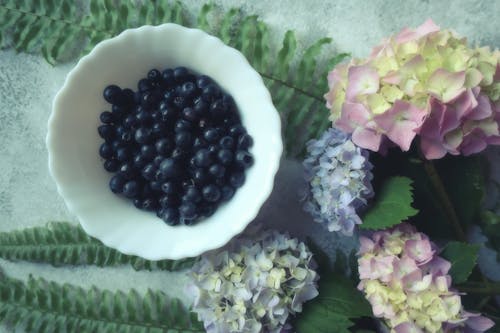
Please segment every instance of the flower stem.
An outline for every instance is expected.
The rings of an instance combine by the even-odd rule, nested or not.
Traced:
[[[457,214],[446,191],[442,181],[432,161],[425,159],[423,159],[424,168],[437,193],[438,196],[444,207],[445,213],[447,215],[447,219],[448,223],[452,226],[459,240],[466,242],[466,237],[458,218]]]

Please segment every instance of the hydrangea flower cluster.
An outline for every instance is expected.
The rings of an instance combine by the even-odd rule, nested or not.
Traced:
[[[304,162],[306,174],[306,179],[309,184],[310,190],[307,194],[304,209],[312,215],[315,221],[326,225],[329,231],[339,231],[346,235],[352,235],[354,226],[361,223],[361,218],[356,214],[359,210],[366,206],[367,200],[373,196],[373,189],[371,183],[373,176],[371,172],[372,166],[368,159],[368,151],[355,146],[348,135],[337,129],[331,128],[324,133],[318,140],[311,140],[307,145],[308,156]]]
[[[289,315],[302,311],[302,303],[318,296],[317,284],[318,276],[313,269],[315,264],[312,260],[312,254],[305,245],[297,240],[274,231],[262,233],[254,239],[235,239],[225,251],[214,251],[203,255],[201,259],[192,269],[193,282],[188,288],[188,292],[194,299],[193,309],[204,323],[206,331],[210,333],[255,332],[280,332],[285,325]]]
[[[359,267],[359,273],[361,281],[358,288],[364,292],[366,297],[372,306],[374,315],[385,319],[392,332],[399,333],[422,332],[468,332],[472,333],[483,332],[493,326],[493,322],[482,316],[464,311],[459,294],[450,288],[451,284],[451,277],[447,274],[452,265],[446,260],[436,255],[437,248],[425,235],[416,231],[411,225],[404,223],[390,230],[376,232],[369,238],[360,236]]]
[[[482,48],[468,48],[466,38],[461,38],[449,30],[441,30],[430,20],[414,30],[406,29],[384,41],[381,45],[374,48],[369,58],[338,65],[328,76],[329,92],[324,96],[331,111],[331,119],[338,128],[352,134],[353,142],[363,148],[384,153],[390,145],[397,145],[404,151],[408,150],[416,135],[420,135],[420,148],[427,159],[439,159],[448,153],[468,155],[481,151],[489,144],[500,145],[500,52]]]

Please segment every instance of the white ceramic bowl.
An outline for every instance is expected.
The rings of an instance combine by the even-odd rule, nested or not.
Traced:
[[[280,119],[262,79],[240,52],[223,44],[220,40],[197,29],[188,29],[172,23],[159,26],[145,26],[135,29],[126,30],[116,37],[99,43],[87,56],[83,57],[68,75],[64,85],[55,98],[48,126],[47,144],[49,155],[49,168],[59,191],[70,211],[76,215],[85,231],[107,245],[124,253],[136,255],[150,260],[175,259],[199,255],[204,252],[224,245],[234,236],[242,231],[255,217],[272,190],[274,177],[279,165],[282,148]],[[104,170],[98,152],[102,139],[98,136],[99,114],[110,107],[102,97],[103,89],[110,84],[136,89],[137,82],[152,68],[162,69],[177,66],[185,66],[196,72],[205,74],[216,80],[220,86],[232,95],[239,109],[245,127],[254,140],[252,151],[256,162],[247,172],[246,182],[229,202],[219,207],[213,216],[193,226],[168,226],[153,213],[141,211],[134,207],[131,202],[112,193],[107,186],[112,175]]]

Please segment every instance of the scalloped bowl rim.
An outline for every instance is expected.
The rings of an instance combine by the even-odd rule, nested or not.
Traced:
[[[169,23],[157,26],[145,26],[125,30],[117,36],[103,41],[96,45],[90,53],[80,59],[75,67],[69,72],[63,85],[55,97],[49,121],[46,141],[49,157],[49,171],[55,181],[59,193],[63,198],[70,212],[76,215],[85,232],[101,241],[106,245],[126,254],[139,256],[149,260],[174,259],[196,256],[206,251],[221,247],[238,234],[256,217],[260,208],[271,193],[283,150],[280,117],[273,105],[271,97],[260,76],[240,52],[224,44],[221,40],[200,30]],[[129,67],[109,61],[105,67],[99,61],[110,57],[109,53],[137,43],[146,45],[159,35],[165,40],[174,42],[178,48],[187,47],[182,43],[196,42],[198,47],[191,53],[180,53],[182,61],[178,61],[173,54],[180,51],[171,47],[166,54],[161,54],[161,61],[177,63],[161,67],[173,67],[183,65],[195,71],[211,76],[234,97],[245,125],[255,141],[252,151],[256,157],[254,166],[247,171],[247,180],[228,203],[220,207],[213,216],[193,226],[182,226],[172,227],[165,224],[152,213],[142,212],[125,200],[111,193],[103,181],[112,177],[103,170],[101,161],[95,166],[95,161],[99,159],[97,149],[101,139],[97,136],[98,114],[103,110],[85,109],[82,105],[87,103],[106,107],[101,94],[98,101],[95,92],[114,82],[105,81],[123,75],[123,82],[127,81],[129,85],[138,81],[137,73],[145,74],[144,70],[137,68],[135,76],[112,70],[116,67],[125,68],[134,71],[136,67],[151,68],[161,65],[137,62],[135,67]],[[131,54],[124,52],[118,54],[124,62],[133,61],[135,52],[157,59],[163,46],[151,45],[153,51],[136,47]],[[204,48],[216,52],[219,56],[201,61],[196,57]],[[105,77],[96,80],[89,74],[94,71]],[[72,137],[79,135],[89,140],[79,140]],[[227,75],[228,68],[238,70]],[[94,139],[88,132],[93,128]],[[97,192],[92,186],[100,188]],[[225,61],[217,60],[220,56]],[[186,57],[190,59],[182,63]]]

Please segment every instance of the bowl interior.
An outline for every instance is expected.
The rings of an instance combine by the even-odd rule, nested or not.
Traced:
[[[49,153],[49,168],[68,207],[79,219],[85,230],[108,245],[125,253],[137,255],[151,260],[164,259],[175,259],[197,255],[205,251],[222,246],[232,237],[241,231],[256,215],[259,209],[272,190],[274,176],[277,170],[282,150],[279,116],[261,79],[239,52],[225,45],[219,40],[199,30],[186,28],[173,24],[166,24],[158,27],[146,26],[125,31],[115,38],[99,43],[89,55],[85,56],[69,74],[63,87],[56,97],[52,114],[49,123],[47,142]],[[103,90],[109,83],[136,90],[137,81],[145,76],[151,68],[164,69],[183,65],[195,72],[208,75],[233,96],[248,132],[254,139],[254,145],[251,150],[255,158],[255,164],[247,171],[245,184],[227,204],[221,205],[213,216],[193,226],[169,227],[152,213],[140,211],[127,200],[113,194],[108,188],[108,183],[112,175],[104,170],[98,152],[102,139],[98,136],[99,114],[111,107],[102,97]]]

